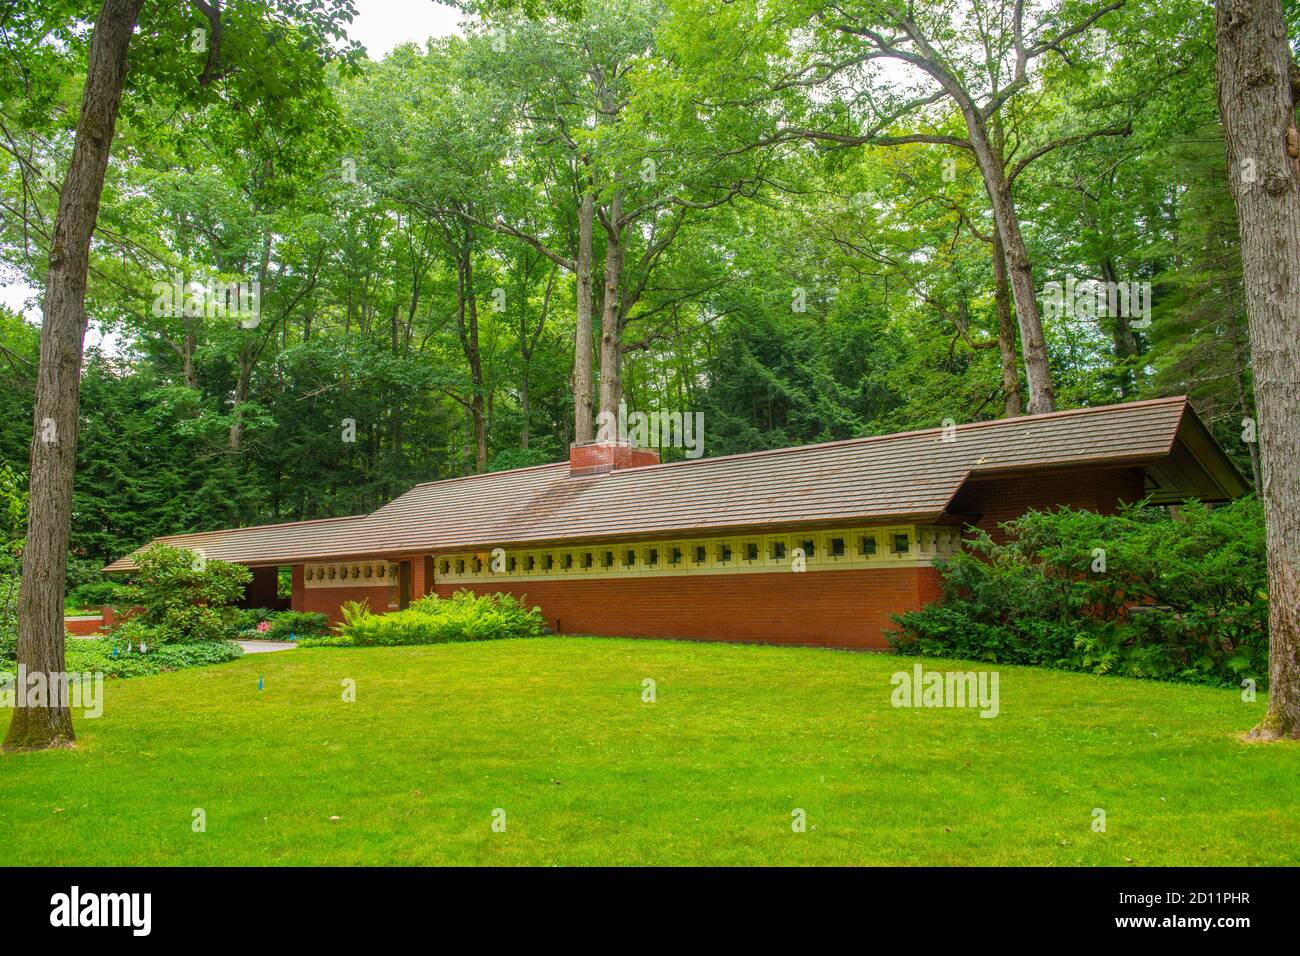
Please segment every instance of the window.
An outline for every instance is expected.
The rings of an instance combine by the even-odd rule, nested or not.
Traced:
[[[837,558],[844,557],[846,553],[846,546],[844,537],[837,536],[829,539],[829,545],[830,555]]]
[[[565,570],[569,570],[573,568],[574,564],[574,555],[570,552],[566,552],[563,556],[563,566]]]
[[[906,533],[897,533],[892,536],[893,544],[892,551],[896,554],[905,554],[909,553],[910,547],[910,536]]]
[[[877,541],[875,535],[868,533],[859,536],[859,554],[866,557],[874,556],[877,552]]]
[[[509,573],[515,572],[517,568],[517,558],[512,555],[507,558],[506,566]]]
[[[555,568],[555,557],[553,553],[546,553],[544,560],[544,564],[545,570],[549,572]]]
[[[731,563],[733,556],[732,547],[730,543],[724,542],[720,542],[717,546],[716,554],[718,562],[722,564]]]
[[[636,550],[630,548],[625,550],[623,562],[624,567],[629,568],[635,567],[637,560]]]
[[[759,544],[755,542],[747,542],[745,545],[745,560],[751,562],[757,561],[759,557]]]
[[[439,573],[443,575],[449,574],[451,566],[449,559],[444,559],[440,561],[439,568]],[[382,567],[381,570],[381,577],[382,575]]]
[[[592,569],[594,562],[594,557],[593,552],[588,551],[583,553],[582,558],[581,565],[583,569]]]
[[[646,550],[646,564],[651,567],[654,567],[658,566],[659,560],[659,550],[655,547],[651,547]]]
[[[696,564],[704,564],[707,560],[707,548],[703,545],[697,545],[695,548],[695,557],[694,559]]]
[[[811,559],[815,557],[816,551],[816,543],[814,539],[805,539],[800,542],[800,546],[803,550],[805,559]]]
[[[457,574],[464,574],[466,567],[466,561],[462,558],[458,558],[455,563],[455,570]]]
[[[682,549],[674,546],[669,549],[668,564],[674,566],[680,566],[683,559]]]
[[[476,554],[472,559],[472,569],[473,573],[481,573],[483,568],[483,563],[481,557]]]
[[[536,557],[530,554],[525,557],[525,567],[526,571],[531,572],[536,569]]]
[[[769,556],[772,560],[781,561],[785,560],[787,551],[786,543],[782,541],[777,541],[772,543]]]
[[[602,555],[602,567],[607,568],[613,568],[615,561],[615,556],[614,552],[610,550],[605,550]]]

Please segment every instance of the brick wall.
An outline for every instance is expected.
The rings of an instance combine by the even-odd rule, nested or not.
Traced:
[[[359,586],[355,587],[328,587],[295,589],[294,609],[327,614],[331,624],[341,621],[340,606],[349,601],[368,601],[371,610],[376,613],[386,613],[391,610],[396,610],[397,591],[395,586]]]
[[[668,576],[660,578],[538,580],[500,585],[485,583],[471,586],[478,594],[505,590],[541,608],[549,625],[564,633],[587,633],[611,636],[688,638],[875,648],[888,647],[884,631],[894,627],[889,615],[919,606],[938,595],[938,573],[928,566],[806,572]],[[448,596],[466,585],[434,585],[440,596]]]
[[[64,617],[65,633],[74,636],[81,637],[98,636],[104,623],[103,616],[86,617],[82,616],[77,618]]]
[[[413,563],[412,598],[433,589],[445,598],[464,586],[483,594],[504,590],[541,607],[549,625],[562,632],[641,637],[669,637],[873,648],[888,647],[884,632],[893,629],[892,614],[921,607],[940,598],[939,573],[930,567],[859,568],[783,574],[771,573],[584,579],[580,577],[507,583],[437,584],[431,558]],[[1138,501],[1145,490],[1141,468],[1075,469],[969,482],[953,503],[955,512],[981,515],[977,525],[1002,540],[996,526],[1033,508],[1046,509],[1064,504],[1112,514],[1122,502]],[[371,608],[380,613],[397,604],[397,588],[304,588],[301,565],[294,567],[294,609],[324,612],[337,622],[340,603],[369,598]]]
[[[1044,510],[1064,505],[1110,514],[1116,513],[1120,504],[1139,500],[1144,494],[1143,470],[1135,468],[1118,469],[1075,469],[975,481],[969,482],[956,497],[951,509],[959,513],[982,515],[976,526],[988,532],[996,541],[1003,542],[1007,537],[996,527],[1033,509]]]

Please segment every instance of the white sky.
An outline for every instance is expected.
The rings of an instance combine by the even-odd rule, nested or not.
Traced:
[[[457,32],[462,15],[460,11],[432,0],[355,0],[357,14],[351,26],[350,36],[363,44],[372,60],[383,59],[395,46],[408,41],[422,42],[430,37],[441,37]],[[24,312],[29,321],[40,322],[39,305],[33,301],[38,291],[23,282],[16,281],[13,274],[0,269],[0,303],[12,310]],[[87,337],[88,346],[100,340],[96,330],[91,329]]]
[[[460,11],[432,0],[354,0],[357,12],[349,32],[350,36],[364,45],[371,59],[380,60],[396,46],[407,41],[421,42],[430,37],[439,37],[458,32],[458,23],[462,16]]]

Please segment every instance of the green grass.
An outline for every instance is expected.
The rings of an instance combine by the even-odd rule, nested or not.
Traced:
[[[1007,667],[1000,672],[1001,716],[983,720],[973,710],[893,709],[889,676],[914,660],[824,650],[608,639],[548,638],[391,649],[308,649],[246,657],[228,664],[108,683],[103,718],[78,721],[79,747],[71,751],[0,755],[0,864],[81,864],[1297,864],[1300,855],[1300,745],[1246,745],[1237,738],[1263,714],[1264,703],[1244,703],[1236,692]],[[791,832],[794,808],[807,811],[807,832]],[[642,703],[642,680],[657,682],[657,702]],[[1106,833],[1092,832],[1093,809],[1106,810]],[[343,679],[356,681],[357,703],[342,701]],[[206,812],[206,833],[191,831],[193,809]],[[496,807],[506,810],[506,832],[491,829]]]

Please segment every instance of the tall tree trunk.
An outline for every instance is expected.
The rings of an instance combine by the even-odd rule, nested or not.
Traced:
[[[1270,690],[1267,716],[1250,734],[1256,739],[1300,738],[1300,470],[1294,464],[1300,441],[1300,147],[1290,75],[1292,64],[1281,0],[1218,0],[1216,21],[1218,102],[1226,136],[1229,177],[1238,212],[1244,285],[1252,352],[1268,548],[1270,654]]]
[[[520,392],[520,408],[522,421],[520,445],[523,450],[528,450],[530,442],[530,417],[531,413],[530,378],[530,361],[526,359],[522,362]]]
[[[472,395],[468,406],[475,443],[475,468],[477,473],[485,473],[487,464],[487,423],[485,409],[484,382],[477,315],[477,307],[473,275],[473,229],[466,223],[464,241],[458,266],[458,329],[464,353],[470,368]]]
[[[1023,412],[1017,356],[1017,338],[1008,280],[1005,253],[1000,235],[995,228],[992,235],[992,254],[995,285],[995,303],[998,320],[998,343],[1002,374],[1002,388],[1004,399],[1004,418],[1019,417]]]
[[[600,395],[600,414],[605,422],[616,422],[622,397],[621,364],[622,353],[621,300],[619,293],[624,254],[620,222],[622,214],[622,193],[616,186],[610,208],[604,275],[604,287],[601,334]]]
[[[1113,349],[1117,367],[1116,372],[1116,387],[1121,400],[1129,400],[1135,391],[1136,383],[1132,361],[1139,353],[1138,341],[1131,324],[1131,316],[1124,314],[1126,310],[1120,307],[1114,316],[1110,316]],[[1119,288],[1119,275],[1112,259],[1108,255],[1102,258],[1101,266],[1103,277],[1113,290]]]
[[[79,380],[86,327],[85,298],[90,243],[95,226],[126,73],[128,48],[144,0],[105,0],[95,21],[89,48],[85,85],[70,166],[61,194],[50,255],[34,407],[34,437],[30,454],[30,506],[19,601],[17,662],[26,673],[63,674],[65,668],[63,612],[78,431]],[[71,746],[75,738],[67,701],[46,699],[43,706],[25,706],[20,694],[3,747],[9,750]]]
[[[996,227],[1002,241],[1007,261],[1012,293],[1019,330],[1029,391],[1029,414],[1055,411],[1055,396],[1029,255],[1023,237],[1002,158],[993,147],[985,121],[974,108],[963,108],[968,128],[968,136],[990,200]]]
[[[594,436],[592,411],[593,363],[592,327],[593,323],[593,240],[594,200],[590,193],[585,191],[579,213],[579,245],[576,261],[576,308],[577,316],[575,334],[573,386],[575,441],[579,443],[591,441]]]
[[[1242,340],[1242,325],[1239,320],[1241,314],[1238,308],[1236,287],[1233,287],[1229,295],[1230,308],[1229,319],[1233,349],[1238,402],[1243,428],[1245,418],[1256,419],[1256,412],[1252,406],[1246,385],[1246,377],[1248,370],[1248,354],[1246,345]],[[1255,440],[1246,443],[1250,454],[1252,474],[1252,483],[1256,495],[1262,497],[1262,469],[1260,457],[1258,435]]]
[[[254,359],[246,346],[241,346],[238,358],[238,368],[236,384],[234,392],[234,418],[228,432],[228,450],[236,454],[241,451],[245,425],[242,419],[242,405],[247,402],[251,392],[251,376]]]

